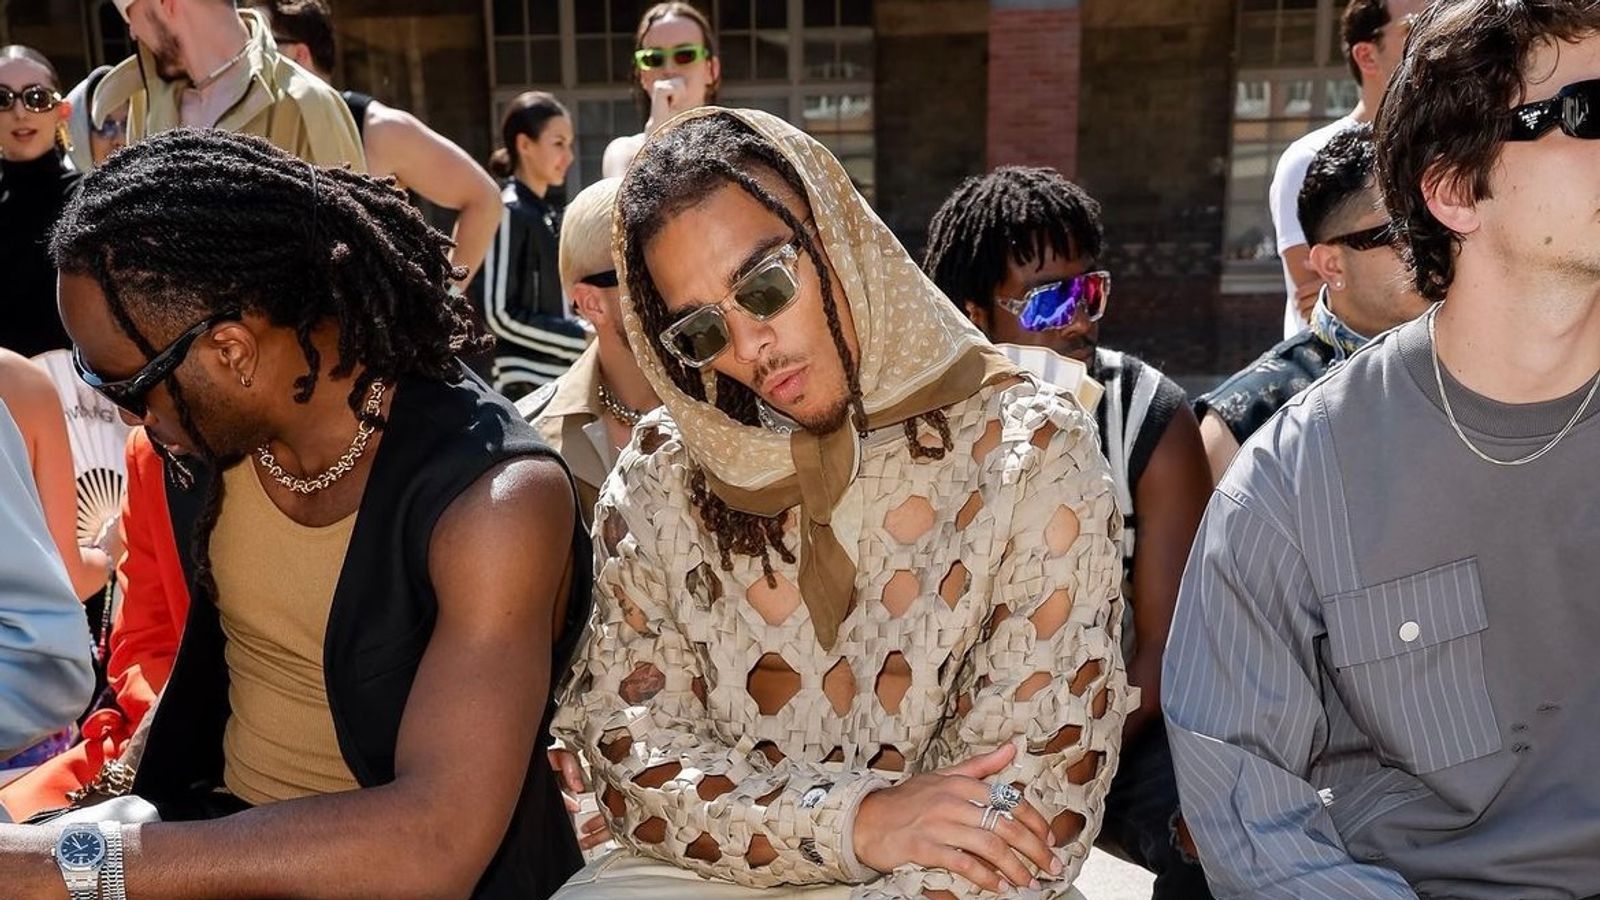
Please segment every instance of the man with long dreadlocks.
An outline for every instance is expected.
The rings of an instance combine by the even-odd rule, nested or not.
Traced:
[[[637,156],[619,192],[617,234],[629,339],[665,408],[646,416],[602,492],[596,514],[597,610],[557,720],[557,732],[589,757],[613,834],[625,847],[582,872],[557,897],[743,898],[772,885],[797,885],[805,897],[949,897],[1015,889],[1021,896],[1066,898],[1098,828],[1125,714],[1137,704],[1120,661],[1119,517],[1091,418],[1074,398],[1023,375],[941,296],[851,186],[842,165],[810,137],[766,113],[698,108],[667,124]]]
[[[544,755],[548,676],[564,665],[589,601],[588,552],[571,477],[510,406],[467,373],[456,358],[470,327],[463,301],[449,295],[449,245],[394,188],[363,176],[298,161],[258,138],[182,129],[127,147],[88,178],[56,230],[52,249],[61,272],[60,305],[82,377],[144,425],[152,439],[193,460],[195,489],[168,484],[175,532],[195,537],[186,560],[194,594],[177,659],[154,718],[132,792],[158,806],[165,823],[122,827],[0,828],[0,881],[9,897],[59,896],[64,875],[76,894],[150,898],[471,896],[506,900],[548,896],[582,861]]]
[[[1048,349],[1078,362],[1107,390],[1095,412],[1123,520],[1120,542],[1126,603],[1122,639],[1130,682],[1141,690],[1141,704],[1126,721],[1121,765],[1107,802],[1101,846],[1156,873],[1156,900],[1208,898],[1205,876],[1179,826],[1177,787],[1160,710],[1160,674],[1180,581],[1211,487],[1201,433],[1181,388],[1147,362],[1099,344],[1099,323],[1109,300],[1111,275],[1098,264],[1105,245],[1100,203],[1054,169],[1012,166],[965,180],[940,208],[932,220],[924,270],[985,334],[1022,360]]]

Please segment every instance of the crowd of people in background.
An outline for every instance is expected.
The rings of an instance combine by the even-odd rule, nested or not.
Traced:
[[[1101,202],[1057,170],[1006,165],[953,184],[916,260],[817,140],[772,114],[716,105],[722,67],[712,20],[691,2],[658,2],[638,20],[632,56],[640,130],[605,147],[602,178],[567,199],[574,120],[549,92],[511,98],[485,165],[403,109],[334,85],[337,28],[326,0],[117,0],[136,52],[71,86],[32,48],[0,51],[0,822],[0,882],[7,896],[93,898],[312,896],[530,898],[1082,898],[1077,879],[1092,848],[1152,872],[1154,898],[1600,897],[1600,787],[1583,753],[1599,707],[1583,663],[1600,630],[1585,601],[1595,504],[1584,490],[1600,389],[1600,269],[1591,181],[1600,134],[1600,3],[1595,0],[1350,0],[1339,36],[1361,99],[1349,115],[1292,143],[1267,195],[1285,275],[1284,341],[1193,398],[1154,364],[1100,342],[1114,288]],[[453,213],[449,235],[429,225],[416,198]]]

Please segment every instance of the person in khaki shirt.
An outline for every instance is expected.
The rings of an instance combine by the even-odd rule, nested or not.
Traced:
[[[594,339],[565,375],[517,402],[518,409],[547,443],[561,453],[578,481],[584,521],[589,524],[602,485],[640,418],[660,402],[635,359],[624,326],[615,264],[612,257],[612,220],[620,178],[606,178],[581,191],[566,208],[559,245],[559,270],[562,286],[575,308],[594,329]]]
[[[266,20],[255,10],[237,10],[231,0],[115,0],[139,46],[138,53],[119,64],[96,88],[93,104],[96,118],[128,102],[127,141],[130,145],[160,132],[181,127],[213,128],[262,137],[299,158],[321,166],[348,166],[363,173],[367,167],[360,137],[346,104],[334,89],[279,53]]]

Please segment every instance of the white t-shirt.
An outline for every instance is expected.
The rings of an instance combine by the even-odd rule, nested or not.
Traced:
[[[1317,153],[1339,132],[1357,123],[1353,117],[1346,116],[1303,136],[1288,146],[1278,162],[1269,190],[1269,203],[1279,254],[1283,253],[1287,248],[1306,244],[1307,240],[1298,218],[1298,197],[1310,164]],[[1291,337],[1307,328],[1308,324],[1298,313],[1295,297],[1295,284],[1285,262],[1286,302],[1284,322],[1284,337]]]

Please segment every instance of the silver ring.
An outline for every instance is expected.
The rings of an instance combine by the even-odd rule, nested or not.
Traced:
[[[998,823],[1001,815],[1000,811],[992,807],[985,807],[980,822],[980,829],[987,831],[993,831]]]
[[[989,805],[996,810],[1003,812],[1009,812],[1015,809],[1021,802],[1023,798],[1022,792],[1011,784],[998,782],[990,785],[989,798]]]

